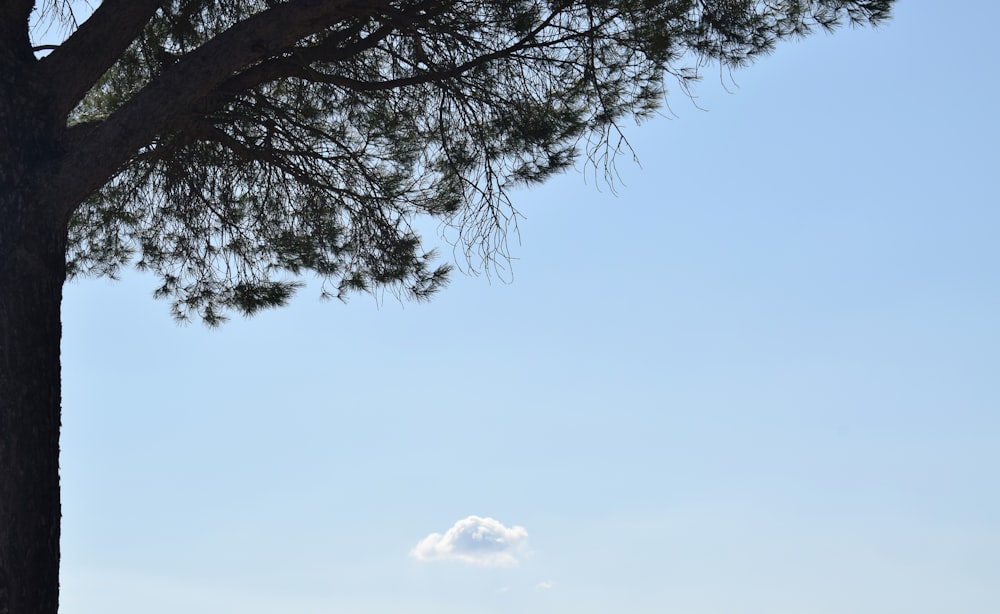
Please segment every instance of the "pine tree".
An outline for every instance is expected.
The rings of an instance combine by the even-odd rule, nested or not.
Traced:
[[[7,0],[0,5],[0,614],[54,614],[58,607],[59,524],[60,304],[64,280],[77,275],[110,275],[132,265],[154,272],[161,282],[156,294],[170,300],[176,317],[218,324],[233,310],[247,314],[286,303],[307,272],[324,279],[323,293],[338,297],[387,289],[415,299],[426,299],[446,282],[450,266],[438,262],[413,227],[418,218],[433,217],[455,231],[454,238],[473,262],[487,265],[506,256],[505,238],[518,215],[508,197],[512,186],[539,183],[585,156],[600,167],[609,166],[622,142],[617,122],[654,113],[671,86],[685,91],[707,62],[741,68],[788,39],[845,24],[877,24],[890,16],[891,0],[103,0],[93,11],[67,0]],[[38,44],[32,37],[54,29],[67,33],[60,45]]]

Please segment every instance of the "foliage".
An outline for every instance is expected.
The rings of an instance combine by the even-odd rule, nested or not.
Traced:
[[[175,110],[148,142],[135,150],[101,188],[78,207],[71,222],[70,274],[114,274],[132,261],[162,279],[159,295],[173,298],[175,315],[218,323],[230,308],[249,313],[286,302],[304,273],[318,274],[330,296],[389,288],[413,298],[424,299],[447,281],[448,265],[437,265],[413,226],[427,215],[454,229],[471,265],[507,258],[506,239],[519,215],[508,198],[512,187],[540,182],[585,156],[607,169],[622,143],[618,122],[627,117],[646,118],[662,103],[668,81],[686,90],[707,61],[738,68],[773,50],[778,41],[843,24],[877,23],[888,17],[891,0],[454,0],[346,1],[343,15],[286,42],[260,40],[264,53],[241,66],[190,105]],[[100,125],[214,38],[263,12],[303,3],[247,0],[167,0],[72,114],[78,129]]]

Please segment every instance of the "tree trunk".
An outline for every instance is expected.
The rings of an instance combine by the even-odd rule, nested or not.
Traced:
[[[0,614],[56,614],[58,606],[59,539],[60,535],[59,440],[61,398],[60,381],[61,297],[65,266],[64,232],[52,232],[41,229],[10,233],[11,217],[4,214],[0,219],[0,387]],[[6,210],[11,194],[0,194],[0,211]],[[8,240],[12,234],[22,236],[12,245]]]
[[[60,524],[59,472],[61,296],[65,273],[66,219],[39,196],[58,154],[59,123],[48,118],[24,75],[30,56],[19,67],[16,61],[3,61],[3,67],[14,67],[0,74],[0,614],[57,614]]]
[[[58,590],[60,515],[59,470],[61,297],[65,271],[65,229],[51,229],[58,224],[29,215],[11,215],[12,211],[26,212],[22,193],[0,192],[0,378],[0,614],[57,614]]]

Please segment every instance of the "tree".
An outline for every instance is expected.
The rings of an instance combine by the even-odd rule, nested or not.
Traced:
[[[617,121],[654,114],[671,82],[685,90],[707,62],[738,68],[771,51],[778,41],[845,24],[875,24],[888,18],[893,0],[105,0],[78,22],[71,0],[8,0],[0,5],[0,614],[54,614],[58,607],[59,524],[60,308],[62,283],[75,275],[114,275],[131,264],[155,273],[162,282],[155,294],[171,299],[175,316],[219,324],[232,310],[248,314],[286,302],[307,272],[323,279],[323,294],[336,296],[387,289],[421,300],[445,284],[450,266],[437,264],[412,226],[421,215],[440,219],[474,266],[506,257],[505,238],[518,216],[507,195],[514,185],[538,183],[584,156],[608,173],[625,142]],[[59,45],[35,45],[30,24],[61,28],[68,34]]]

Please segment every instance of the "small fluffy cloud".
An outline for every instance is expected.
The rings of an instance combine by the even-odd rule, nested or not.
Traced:
[[[552,581],[543,581],[536,584],[536,590],[547,590],[552,589],[554,585]]]
[[[432,533],[418,543],[409,554],[420,561],[454,560],[485,567],[514,566],[518,564],[517,556],[525,549],[527,540],[527,530],[520,526],[506,527],[498,521],[492,518],[472,515],[458,521],[444,533]]]

